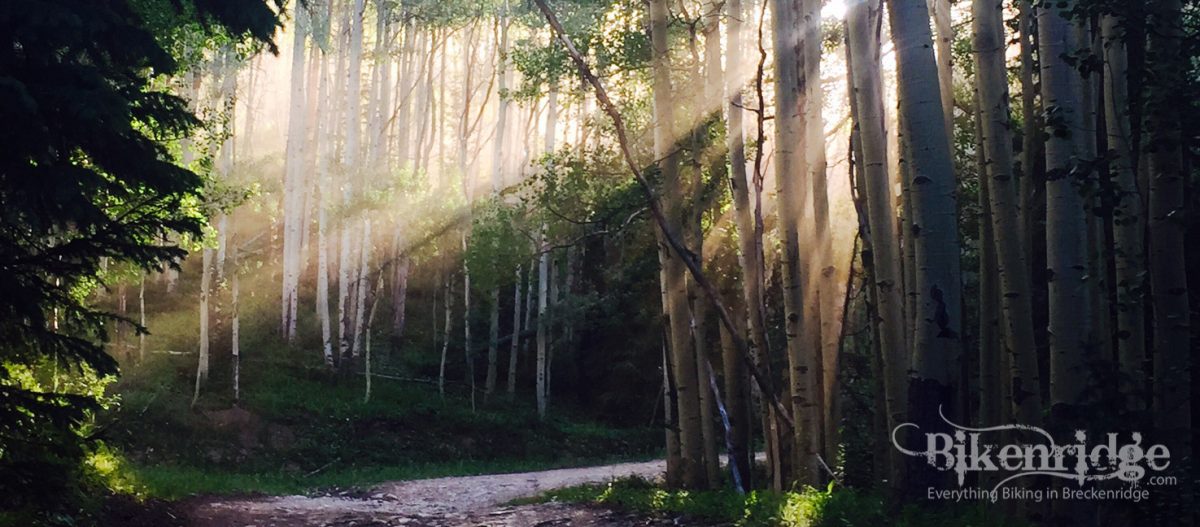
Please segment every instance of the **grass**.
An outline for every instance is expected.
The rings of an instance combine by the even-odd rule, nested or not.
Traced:
[[[537,497],[519,500],[513,504],[539,503],[552,501],[594,504],[650,515],[686,516],[744,527],[876,527],[882,525],[901,527],[1013,527],[1020,525],[981,507],[959,507],[931,510],[910,506],[898,511],[890,510],[882,495],[831,486],[823,490],[808,488],[802,491],[781,493],[757,490],[743,496],[731,490],[698,491],[666,490],[642,479],[627,478],[600,485],[585,485],[551,491]]]
[[[171,500],[197,495],[230,495],[259,493],[273,495],[307,494],[328,489],[361,488],[388,481],[520,472],[579,466],[577,463],[555,463],[547,461],[499,460],[495,461],[470,461],[439,463],[419,463],[390,466],[370,466],[335,469],[313,475],[278,472],[242,473],[207,470],[195,467],[164,465],[131,467],[130,477],[137,482],[139,491],[146,495]],[[607,460],[597,459],[592,464],[607,464]]]
[[[384,481],[475,474],[527,471],[652,458],[661,450],[661,432],[649,428],[613,429],[558,406],[546,421],[538,420],[531,401],[512,400],[504,393],[478,399],[474,411],[464,386],[449,385],[443,398],[432,384],[375,379],[371,400],[364,402],[362,376],[341,376],[325,371],[314,356],[279,346],[271,335],[258,339],[251,336],[243,351],[241,400],[233,417],[228,358],[214,354],[209,381],[196,408],[191,407],[195,356],[154,354],[145,363],[129,369],[116,387],[120,402],[99,420],[106,446],[96,453],[95,464],[106,468],[98,478],[114,491],[148,498],[177,499],[193,495],[261,493],[270,494],[308,493],[321,489],[367,486]]]

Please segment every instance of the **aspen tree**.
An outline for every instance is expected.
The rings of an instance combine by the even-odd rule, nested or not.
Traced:
[[[703,453],[700,410],[696,383],[698,378],[696,361],[691,342],[689,322],[691,317],[687,302],[687,283],[684,265],[680,256],[672,253],[660,240],[660,261],[662,261],[667,303],[664,307],[667,315],[673,375],[682,466],[681,484],[687,488],[704,488],[706,475],[702,462]],[[668,38],[669,10],[666,0],[651,0],[649,7],[653,74],[654,150],[663,182],[664,214],[672,231],[681,234],[683,220],[681,184],[678,168],[678,156],[674,147],[674,133],[673,90],[670,75],[670,56]]]
[[[817,484],[820,474],[817,456],[821,448],[820,372],[820,346],[813,346],[811,335],[820,335],[811,326],[814,322],[819,324],[819,317],[813,317],[807,311],[819,308],[815,305],[805,306],[804,263],[800,251],[800,220],[803,213],[805,179],[810,173],[806,158],[808,81],[806,75],[812,71],[806,64],[808,58],[803,41],[809,33],[803,14],[803,0],[772,0],[775,65],[775,158],[774,162],[778,199],[778,225],[783,255],[782,260],[783,293],[786,323],[789,393],[792,413],[795,420],[793,444],[795,465],[792,480],[802,484]]]
[[[1041,9],[1038,14],[1039,50],[1041,61],[1041,92],[1047,124],[1052,130],[1046,145],[1046,246],[1047,270],[1049,274],[1049,310],[1051,407],[1070,416],[1069,408],[1081,402],[1087,378],[1084,368],[1089,331],[1090,309],[1088,275],[1086,210],[1075,179],[1075,164],[1081,154],[1080,144],[1085,138],[1081,103],[1082,81],[1078,72],[1065,58],[1076,51],[1076,24],[1066,17],[1076,2],[1068,1]]]
[[[1003,23],[1003,6],[987,0],[973,0],[973,42],[975,54],[979,120],[985,172],[979,174],[980,180],[986,180],[990,212],[991,232],[995,239],[995,270],[999,280],[1000,304],[1002,310],[1005,353],[1011,366],[1011,404],[1014,418],[1020,423],[1037,426],[1041,423],[1042,403],[1038,387],[1040,383],[1033,332],[1031,288],[1024,245],[1019,234],[1022,230],[1019,192],[1014,170],[1010,124],[1008,80],[1005,59],[1006,40]],[[984,297],[980,302],[991,302],[990,298]]]
[[[1131,407],[1135,409],[1143,406],[1146,387],[1143,364],[1145,360],[1145,322],[1144,291],[1147,284],[1142,274],[1145,267],[1143,194],[1138,186],[1132,151],[1126,38],[1115,15],[1108,14],[1101,17],[1101,29],[1104,53],[1103,83],[1106,136],[1108,148],[1113,157],[1110,168],[1117,195],[1113,213],[1114,262],[1117,310],[1117,324],[1116,341],[1120,371],[1131,380],[1124,392],[1128,397]]]
[[[887,156],[882,83],[880,75],[880,30],[882,23],[881,1],[870,1],[852,4],[846,14],[850,56],[850,72],[862,154],[860,173],[864,182],[868,224],[871,234],[871,269],[882,360],[884,396],[887,431],[905,421],[906,401],[907,338],[905,334],[903,276],[900,269],[901,254],[895,239],[889,235],[895,231],[895,218]],[[901,472],[899,455],[892,455],[893,460],[888,473],[888,479],[894,482]]]
[[[908,421],[916,424],[924,432],[943,429],[946,425],[938,414],[955,415],[954,403],[958,364],[961,353],[961,284],[955,176],[939,93],[937,68],[925,0],[892,0],[888,3],[892,38],[896,55],[901,122],[907,153],[909,196],[911,203],[912,229],[907,232],[913,240],[916,317],[912,346],[913,352],[908,392]],[[926,464],[910,460],[915,469],[909,472],[913,488],[923,488],[938,477]]]

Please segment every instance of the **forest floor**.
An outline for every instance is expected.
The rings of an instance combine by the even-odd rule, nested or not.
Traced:
[[[442,478],[383,483],[368,489],[309,496],[300,495],[252,498],[199,498],[185,502],[182,510],[189,524],[198,527],[237,526],[273,527],[292,526],[496,526],[614,526],[680,525],[676,520],[648,517],[594,506],[553,502],[523,505],[508,505],[515,500],[530,497],[552,490],[592,483],[601,483],[625,477],[659,478],[665,468],[662,460],[601,466],[518,473]]]

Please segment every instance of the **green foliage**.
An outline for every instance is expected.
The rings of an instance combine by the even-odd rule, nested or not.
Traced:
[[[201,493],[302,492],[331,487],[361,486],[389,480],[545,469],[652,457],[661,446],[661,433],[649,428],[615,429],[584,420],[564,408],[548,421],[538,421],[530,401],[495,400],[473,412],[467,395],[458,384],[448,386],[444,399],[432,385],[376,378],[370,402],[362,402],[362,377],[345,378],[324,371],[317,361],[298,361],[292,350],[275,343],[271,335],[249,334],[245,348],[255,355],[242,359],[242,402],[231,411],[227,393],[212,393],[201,399],[199,411],[189,411],[191,389],[189,372],[195,357],[160,355],[120,381],[121,404],[101,420],[112,456],[101,462],[117,469],[108,472],[109,488],[145,497],[173,499]],[[209,386],[228,386],[226,358],[216,355]]]
[[[602,76],[612,73],[628,74],[645,68],[650,58],[650,43],[643,26],[645,9],[644,2],[622,0],[610,3],[587,0],[555,2],[555,13],[581,54],[593,60],[593,69]],[[562,83],[569,79],[578,79],[574,65],[557,39],[541,35],[516,41],[509,58],[521,74],[521,86],[508,95],[515,99],[532,100],[543,95],[551,83]],[[544,27],[541,13],[534,9],[523,14],[518,19],[531,27]]]
[[[784,493],[756,491],[743,495],[730,490],[704,491],[668,491],[642,479],[624,478],[602,485],[586,485],[551,491],[539,497],[520,501],[516,503],[534,503],[552,501],[597,504],[649,514],[684,515],[741,527],[870,527],[881,525],[905,527],[998,527],[1023,525],[994,514],[987,514],[983,507],[962,507],[930,512],[908,507],[897,513],[891,510],[879,495],[831,486],[822,490],[812,488]]]
[[[216,35],[218,26],[237,38],[252,37],[267,43],[276,25],[274,13],[265,2],[230,3],[212,0],[141,2],[24,1],[8,2],[0,10],[0,34],[7,37],[0,54],[0,118],[13,125],[0,130],[0,203],[0,365],[0,508],[44,510],[45,514],[69,503],[62,492],[74,489],[91,430],[88,424],[117,365],[102,347],[107,325],[118,318],[89,306],[85,298],[97,285],[103,267],[110,261],[148,270],[184,256],[184,251],[163,241],[177,234],[199,235],[203,220],[195,205],[204,201],[202,178],[187,168],[176,164],[166,144],[191,132],[199,123],[181,99],[161,89],[159,81],[178,70],[172,38],[186,26],[198,26],[200,35]]]

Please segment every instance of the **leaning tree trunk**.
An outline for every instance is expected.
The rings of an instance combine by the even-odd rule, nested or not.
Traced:
[[[948,426],[938,414],[956,415],[954,406],[956,379],[961,352],[961,292],[955,173],[939,95],[938,75],[925,0],[890,0],[889,11],[897,64],[901,121],[908,147],[912,228],[907,234],[913,237],[915,263],[916,323],[908,394],[909,422],[915,423],[921,432],[947,431]],[[910,458],[909,488],[924,488],[936,483],[941,475],[919,458]]]

